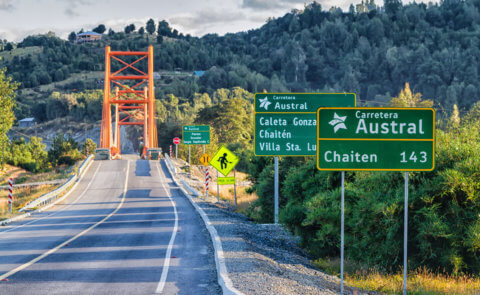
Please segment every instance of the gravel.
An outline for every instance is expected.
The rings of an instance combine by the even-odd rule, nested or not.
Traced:
[[[257,224],[250,221],[244,216],[233,211],[232,206],[225,202],[217,202],[215,197],[210,197],[206,200],[199,198],[194,198],[195,202],[203,209],[216,229],[221,240],[224,252],[228,274],[235,288],[246,294],[264,295],[279,294],[340,294],[340,279],[336,277],[317,270],[311,263],[306,253],[297,246],[298,239],[285,230],[282,225],[266,224]],[[201,192],[202,184],[200,180],[190,176],[186,173],[179,172],[176,176]],[[353,288],[345,287],[345,294],[375,294],[375,292],[368,292]],[[176,159],[177,171],[181,171],[179,168],[185,164]]]

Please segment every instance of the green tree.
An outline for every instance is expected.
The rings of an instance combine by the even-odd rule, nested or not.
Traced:
[[[127,34],[131,34],[130,33],[135,31],[135,25],[133,24],[131,24],[129,25],[124,28],[124,32]]]
[[[138,32],[141,36],[142,35],[145,33],[145,30],[143,26],[139,28]]]
[[[82,147],[82,154],[86,155],[87,156],[91,154],[95,154],[95,151],[97,147],[97,144],[91,139],[89,138],[88,137]]]
[[[76,39],[76,35],[77,36],[75,32],[72,31],[69,35],[68,38],[69,41],[73,43]]]
[[[52,147],[48,152],[48,158],[51,163],[55,166],[65,164],[69,165],[73,165],[76,161],[81,159],[83,157],[78,150],[78,144],[69,134],[67,138],[65,135],[58,133],[53,139]]]
[[[158,35],[163,36],[171,37],[172,33],[172,31],[168,23],[164,20],[163,20],[158,23],[157,31]]]
[[[36,137],[30,137],[30,139],[27,145],[27,148],[31,155],[33,160],[32,166],[30,170],[30,171],[34,172],[38,172],[47,170],[48,168],[48,154],[46,150],[46,145],[42,143],[42,138]]]
[[[106,30],[106,29],[105,25],[101,24],[99,25],[91,31],[98,33],[99,34],[103,34]]]
[[[9,131],[13,124],[15,117],[14,118],[15,96],[15,92],[19,85],[18,83],[12,81],[12,78],[6,76],[6,69],[0,69],[0,142],[1,164],[3,170],[4,164],[4,153],[7,146],[8,146],[9,140],[7,136],[7,132]]]
[[[155,32],[156,28],[154,20],[151,18],[147,21],[146,26],[146,31],[151,35]]]

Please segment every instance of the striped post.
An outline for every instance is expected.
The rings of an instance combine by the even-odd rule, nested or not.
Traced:
[[[169,155],[171,159],[173,154],[172,151],[172,145],[170,145],[169,148]]]
[[[209,166],[205,167],[205,176],[206,192],[206,198],[208,198],[208,194],[209,182],[209,177],[210,179],[208,167]]]
[[[9,207],[9,212],[12,213],[13,194],[13,179],[11,178],[9,178],[9,197],[8,201]]]

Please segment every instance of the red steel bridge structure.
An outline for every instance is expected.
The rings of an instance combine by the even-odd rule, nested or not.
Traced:
[[[110,45],[105,47],[105,69],[103,106],[100,143],[100,148],[109,149],[112,157],[119,157],[121,154],[121,145],[120,126],[125,125],[138,125],[143,126],[143,155],[146,156],[147,148],[158,148],[157,130],[155,116],[155,103],[153,69],[153,46],[149,46],[147,51],[111,51]],[[143,69],[141,66],[146,64],[147,69]],[[112,73],[112,65],[116,69]],[[114,88],[112,92],[112,85]],[[112,123],[112,116],[114,120]]]

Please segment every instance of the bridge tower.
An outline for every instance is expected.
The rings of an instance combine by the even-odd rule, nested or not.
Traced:
[[[105,51],[105,67],[104,90],[103,106],[101,130],[100,143],[100,148],[105,149],[109,149],[112,157],[119,157],[121,153],[121,146],[120,125],[139,125],[143,126],[143,155],[146,156],[147,148],[158,148],[157,130],[156,126],[155,113],[154,81],[153,74],[153,46],[149,46],[147,51],[132,52],[128,51],[111,51],[110,46],[106,46]],[[112,85],[114,88],[112,92]]]

